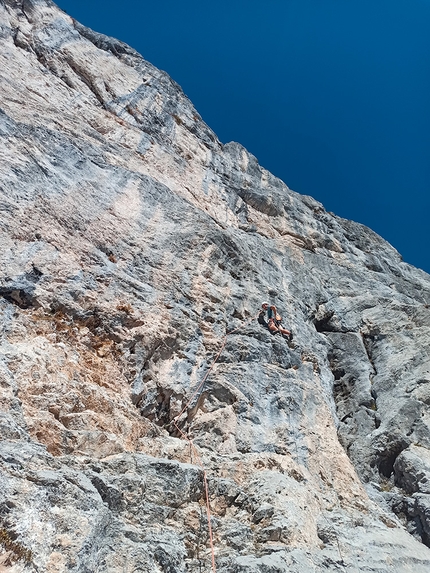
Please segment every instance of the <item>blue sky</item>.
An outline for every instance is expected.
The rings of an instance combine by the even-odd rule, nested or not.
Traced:
[[[153,64],[169,73],[182,87],[208,125],[215,131],[222,142],[238,141],[257,157],[262,165],[284,180],[295,191],[313,196],[336,214],[368,225],[392,244],[408,262],[430,272],[429,232],[430,202],[430,0],[229,0],[205,3],[200,0],[161,0],[149,2],[145,0],[58,0],[59,6],[83,24],[127,42]]]

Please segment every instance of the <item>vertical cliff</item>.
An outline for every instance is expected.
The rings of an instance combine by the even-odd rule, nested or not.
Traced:
[[[0,333],[0,545],[0,571],[197,573],[212,570],[202,466],[208,477],[216,569],[220,573],[366,572],[427,573],[430,566],[430,361],[430,276],[402,262],[398,252],[368,228],[326,212],[316,200],[293,192],[237,143],[221,144],[177,85],[125,44],[89,30],[59,10],[50,0],[0,0]],[[254,319],[264,299],[275,303],[295,336],[291,342],[270,333]],[[201,465],[185,436],[193,440]]]

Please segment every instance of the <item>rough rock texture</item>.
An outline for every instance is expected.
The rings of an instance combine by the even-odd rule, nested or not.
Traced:
[[[217,571],[221,573],[394,572],[427,573],[430,569],[430,365],[430,277],[402,262],[398,253],[371,230],[326,212],[319,202],[296,193],[257,164],[256,159],[237,143],[221,144],[179,88],[166,74],[156,69],[127,45],[84,28],[47,0],[0,0],[0,208],[1,212],[0,323],[0,469],[0,571],[27,572],[174,573],[211,571],[202,468],[173,423],[211,366],[227,332],[234,330],[201,391],[178,422],[193,440],[208,476]],[[254,318],[263,299],[274,301],[295,336],[291,343],[261,327]]]

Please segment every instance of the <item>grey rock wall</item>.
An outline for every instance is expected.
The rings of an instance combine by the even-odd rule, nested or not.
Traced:
[[[0,0],[0,313],[0,439],[0,571],[194,573],[211,570],[202,465],[208,477],[217,572],[427,572],[430,566],[429,405],[430,278],[427,274],[404,263],[392,247],[368,228],[326,212],[316,200],[295,193],[267,171],[239,143],[222,144],[204,122],[176,83],[124,44],[83,27],[47,0]],[[264,298],[274,302],[294,334],[292,343],[265,330],[254,318]],[[177,424],[192,439],[203,465],[173,423],[212,365],[225,339],[227,343],[206,381]]]

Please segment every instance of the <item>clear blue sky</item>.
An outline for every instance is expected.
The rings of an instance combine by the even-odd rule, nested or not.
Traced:
[[[182,87],[208,125],[215,131],[222,142],[237,140],[257,157],[260,163],[298,192],[311,195],[336,214],[366,224],[390,242],[408,262],[430,272],[430,0],[219,0],[212,2],[197,0],[59,0],[58,5],[84,25],[127,42],[153,64],[169,73]]]

